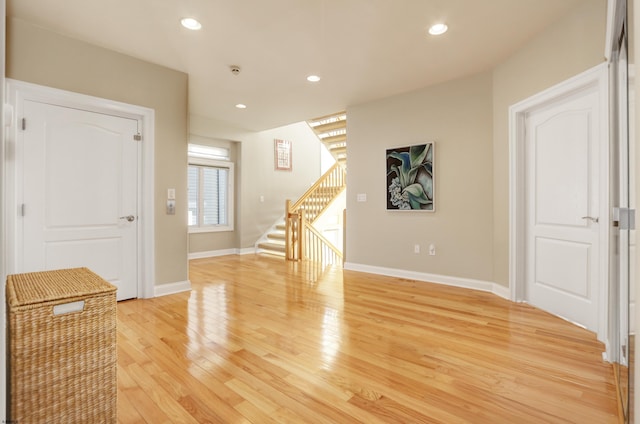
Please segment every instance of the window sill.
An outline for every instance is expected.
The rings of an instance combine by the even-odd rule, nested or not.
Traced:
[[[203,233],[226,232],[230,232],[235,230],[232,226],[210,226],[208,227],[189,227],[188,232],[190,233],[188,234],[197,233]]]

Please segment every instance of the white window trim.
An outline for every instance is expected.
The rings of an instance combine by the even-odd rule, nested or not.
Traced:
[[[234,163],[229,161],[217,160],[191,156],[188,157],[188,165],[210,166],[220,168],[228,168],[229,174],[227,184],[228,200],[228,221],[227,225],[199,226],[188,226],[188,231],[190,234],[195,233],[206,233],[217,232],[234,231],[234,217],[235,213],[234,194]]]

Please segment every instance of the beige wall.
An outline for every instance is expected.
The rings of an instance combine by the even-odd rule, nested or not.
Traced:
[[[7,26],[7,52],[6,77],[70,91],[147,107],[155,110],[155,268],[156,284],[187,281],[186,168],[187,110],[187,97],[188,75],[176,71],[56,34],[20,20],[10,19]],[[166,188],[176,188],[177,214],[170,216],[165,214]]]
[[[496,68],[493,74],[493,126],[494,130],[493,159],[494,214],[493,219],[493,281],[508,286],[509,260],[509,169],[508,110],[510,106],[560,82],[578,74],[604,61],[606,21],[606,0],[586,0],[576,9],[564,18],[552,25]]]
[[[348,108],[348,142],[347,263],[367,265],[490,281],[492,277],[492,174],[492,81],[491,72],[481,74],[383,100]],[[435,213],[386,211],[386,196],[385,155],[388,148],[418,144],[435,140]],[[427,246],[433,242],[436,246],[436,256],[429,256]],[[356,194],[367,194],[367,202],[356,202]],[[413,254],[414,244],[422,245],[421,253]]]
[[[320,177],[320,155],[321,143],[305,122],[298,123],[259,132],[246,131],[218,121],[199,116],[194,115],[190,116],[190,133],[206,137],[238,141],[240,162],[236,169],[236,184],[241,188],[236,203],[238,220],[235,225],[239,232],[236,248],[251,248],[262,234],[279,218],[283,216],[286,199],[296,200]],[[274,142],[275,138],[288,140],[292,142],[293,171],[274,171]],[[199,252],[194,245],[189,253]],[[261,195],[265,201],[260,201]]]
[[[349,108],[349,142],[347,262],[495,282],[508,287],[509,259],[509,201],[508,110],[511,105],[603,62],[606,21],[606,0],[585,0],[573,11],[526,44],[492,71],[391,98]],[[436,140],[436,214],[385,212],[384,150],[389,147],[414,144],[428,140]],[[425,254],[429,243],[436,243],[437,253],[435,257]],[[368,201],[363,204],[355,201],[357,193],[367,193]],[[413,245],[422,244],[422,254],[413,254]]]

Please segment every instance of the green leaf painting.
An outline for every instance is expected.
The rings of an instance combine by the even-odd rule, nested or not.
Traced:
[[[387,210],[411,210],[434,211],[434,142],[424,144],[386,150],[387,186]]]

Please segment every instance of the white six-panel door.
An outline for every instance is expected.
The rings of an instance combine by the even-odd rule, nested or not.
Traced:
[[[118,287],[117,300],[137,297],[138,156],[140,151],[139,144],[134,138],[138,131],[138,120],[32,101],[25,100],[23,107],[26,123],[21,139],[21,164],[18,179],[18,205],[25,205],[18,219],[18,272],[25,272],[77,267],[87,267]]]
[[[549,104],[538,110],[529,112],[526,118],[526,212],[526,298],[531,304],[584,326],[594,332],[598,330],[599,256],[599,226],[607,223],[600,221],[599,164],[599,114],[598,91],[590,90]]]

